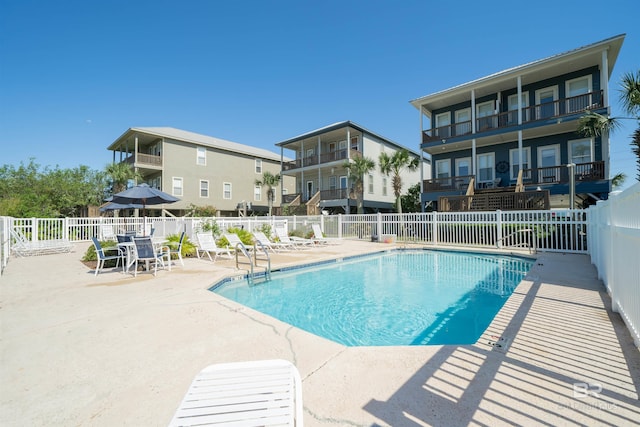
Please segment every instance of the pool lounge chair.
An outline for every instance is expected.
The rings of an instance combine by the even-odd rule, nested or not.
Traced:
[[[215,262],[215,261],[220,254],[227,254],[230,260],[232,258],[231,251],[235,251],[235,249],[226,248],[218,247],[215,240],[213,236],[210,232],[201,232],[196,234],[196,238],[198,245],[196,252],[199,259],[202,252],[207,255],[211,261]],[[212,252],[214,255],[213,259],[211,256]]]
[[[69,240],[63,239],[58,239],[34,241],[28,240],[18,229],[13,229],[9,231],[12,238],[11,249],[16,256],[32,256],[49,254],[70,252],[74,246]]]
[[[326,238],[323,233],[321,229],[319,224],[312,224],[312,227],[314,236],[312,240],[313,240],[318,243],[327,244],[338,244],[340,241],[340,239],[330,238]]]
[[[291,243],[276,242],[272,242],[263,232],[257,231],[253,233],[255,238],[265,249],[270,250],[274,252],[278,252],[280,250],[295,250],[295,246]]]
[[[289,237],[286,228],[276,227],[275,229],[275,233],[281,243],[293,245],[294,248],[300,249],[309,248],[314,246],[314,241],[310,239],[298,238]]]
[[[265,360],[259,361],[228,363],[210,365],[197,374],[169,424],[171,426],[208,425],[231,425],[254,426],[279,425],[303,427],[303,406],[300,374],[295,366],[286,360]]]

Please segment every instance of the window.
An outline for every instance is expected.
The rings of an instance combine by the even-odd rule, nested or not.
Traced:
[[[340,188],[343,189],[347,189],[348,187],[348,177],[346,176],[340,176],[339,181],[340,179]]]
[[[442,138],[447,138],[451,136],[451,130],[450,126],[451,122],[451,115],[449,111],[445,113],[440,113],[435,116],[435,125],[436,129],[434,131],[435,136]]]
[[[519,164],[519,149],[510,149],[510,179],[514,181],[517,180],[518,173],[520,169]],[[530,162],[531,154],[530,147],[523,147],[522,152],[522,169],[530,169]],[[530,179],[530,172],[525,175],[527,176],[523,175],[523,179]]]
[[[330,176],[329,179],[329,189],[331,190],[335,190],[337,187],[337,180],[336,176]]]
[[[480,154],[477,156],[478,170],[478,182],[481,183],[493,182],[494,178],[494,169],[495,163],[494,153],[486,153],[484,154]]]
[[[262,172],[262,160],[260,159],[255,159],[255,173],[257,174],[261,174]]]
[[[570,162],[576,164],[585,163],[589,163],[593,161],[592,152],[592,143],[591,139],[583,139],[577,140],[569,141],[569,154]]]
[[[451,176],[450,169],[450,159],[446,159],[444,160],[436,160],[436,178],[448,178]]]
[[[555,102],[558,98],[558,94],[557,85],[552,87],[545,88],[536,91],[536,119],[547,118],[552,117],[558,114],[557,107]]]
[[[357,151],[358,151],[358,138],[356,135],[355,137],[351,137],[351,149]]]
[[[456,176],[465,176],[472,175],[471,168],[471,160],[470,156],[465,158],[455,159],[456,169]]]
[[[478,126],[477,131],[482,131],[487,129],[496,127],[493,122],[496,117],[494,115],[494,100],[482,103],[481,103],[476,106],[477,126]]]
[[[206,165],[206,148],[202,147],[198,147],[197,150],[197,165]]]
[[[179,177],[173,177],[172,180],[172,194],[175,196],[183,196],[183,178]]]
[[[574,79],[566,82],[566,92],[567,96],[566,107],[567,113],[581,111],[587,109],[592,103],[589,93],[591,90],[591,75]]]
[[[209,196],[209,181],[205,180],[200,180],[200,197],[203,198],[208,198]]]
[[[463,135],[471,133],[471,112],[469,107],[465,109],[456,111],[455,116],[456,125],[455,127],[456,135]]]
[[[368,192],[369,194],[373,194],[374,190],[374,179],[372,174],[369,174],[368,177]]]
[[[518,108],[518,98],[517,94],[508,96],[508,108],[509,112],[508,117],[508,124],[513,125],[518,123],[518,116],[517,112]],[[529,121],[529,109],[525,108],[529,106],[528,97],[528,92],[521,92],[521,102],[520,104],[522,108],[522,121],[525,122]]]
[[[223,184],[223,199],[231,199],[232,197],[232,187],[231,183],[226,182],[224,183]]]
[[[254,188],[254,201],[261,201],[262,187],[258,185],[255,185]]]
[[[383,196],[387,196],[388,195],[387,184],[387,179],[388,178],[384,177],[382,179],[382,194]]]

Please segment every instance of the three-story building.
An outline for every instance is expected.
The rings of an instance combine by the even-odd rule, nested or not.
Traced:
[[[606,134],[590,139],[577,132],[578,119],[590,110],[606,116],[610,113],[609,79],[625,36],[619,35],[614,37],[547,58],[516,67],[413,100],[411,104],[421,112],[422,150],[431,155],[433,169],[431,177],[423,182],[422,201],[427,208],[441,210],[542,209],[556,207],[582,207],[607,198],[610,188],[609,138]]]
[[[379,155],[384,152],[391,156],[396,152],[407,148],[374,133],[351,121],[345,121],[333,124],[275,144],[281,148],[282,175],[295,178],[295,191],[284,196],[283,203],[293,207],[298,206],[303,208],[301,213],[317,214],[323,211],[330,213],[355,213],[357,208],[357,195],[353,187],[353,182],[344,166],[346,162],[353,162],[355,158],[363,156],[375,161],[375,167],[363,179],[363,205],[365,213],[394,211],[395,197],[392,186],[391,177],[380,172],[378,161]],[[420,154],[407,149],[411,156],[420,159],[420,167],[414,171],[405,171],[402,176],[403,184],[402,195],[411,186],[420,182],[421,176],[430,173],[430,162],[426,159],[422,159]],[[287,161],[283,150],[290,150],[294,159]]]

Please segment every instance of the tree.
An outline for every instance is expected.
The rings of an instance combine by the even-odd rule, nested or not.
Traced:
[[[25,165],[21,163],[18,168],[8,165],[0,166],[0,215],[4,215],[22,218],[29,217],[57,217],[76,216],[80,214],[86,206],[98,204],[104,197],[104,189],[106,185],[106,178],[104,174],[82,165],[73,169],[61,169],[56,166],[53,170],[48,167],[43,168],[31,158],[29,164]]]
[[[275,193],[274,189],[280,182],[281,176],[278,174],[275,175],[267,171],[264,171],[262,176],[262,180],[256,179],[255,184],[257,186],[263,187],[267,187],[268,214],[270,217],[272,214],[273,203],[275,198]]]
[[[402,187],[402,180],[401,173],[406,169],[410,171],[415,171],[419,164],[419,159],[411,156],[408,150],[403,149],[396,152],[390,157],[386,152],[382,152],[379,156],[379,168],[382,173],[388,176],[392,175],[392,186],[396,201],[396,208],[398,213],[402,215],[402,205],[401,201]]]
[[[640,181],[640,69],[635,74],[632,72],[625,73],[622,78],[619,99],[625,111],[625,113],[634,117],[611,117],[602,115],[595,112],[589,111],[578,120],[578,132],[587,137],[595,137],[613,132],[620,127],[620,120],[632,119],[638,121],[639,126],[634,133],[631,141],[632,151],[636,156],[637,172],[637,180]]]
[[[344,169],[348,172],[350,178],[354,184],[357,200],[357,213],[360,214],[364,213],[363,205],[364,181],[364,176],[368,174],[371,171],[375,169],[375,163],[372,159],[362,156],[358,156],[343,164]]]
[[[112,194],[115,194],[127,189],[129,180],[141,181],[142,177],[140,173],[127,163],[122,162],[120,163],[111,163],[105,167],[105,172],[110,180],[110,185]]]
[[[421,192],[421,188],[419,182],[417,184],[410,186],[407,191],[406,195],[401,196],[402,212],[412,213],[417,212],[421,212],[421,204],[420,200]]]

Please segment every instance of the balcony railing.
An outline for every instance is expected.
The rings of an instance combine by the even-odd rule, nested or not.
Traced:
[[[443,212],[480,211],[511,210],[548,210],[550,206],[549,191],[543,191],[507,192],[477,194],[469,196],[464,195],[460,196],[440,196],[438,202],[438,211]]]
[[[338,189],[320,190],[320,200],[331,200],[352,199],[356,199],[355,192],[351,189],[348,188],[344,189]],[[308,196],[306,196],[300,193],[293,194],[287,194],[282,197],[282,203],[286,204],[291,203],[299,197],[301,202],[305,203],[309,201],[311,197],[315,196],[315,193]]]
[[[523,182],[525,185],[538,184],[568,183],[570,179],[568,165],[562,165],[560,166],[546,167],[527,169],[523,169]],[[580,182],[601,180],[605,179],[604,172],[604,161],[576,164],[574,172],[576,183]]]
[[[558,166],[527,169],[523,169],[523,185],[553,184],[555,183],[564,184],[569,182],[569,168],[565,165]],[[423,187],[425,193],[436,192],[465,191],[473,175],[466,176],[459,176],[424,180]],[[576,164],[575,169],[575,183],[601,180],[605,179],[605,169],[604,161],[591,162]],[[477,183],[475,188],[482,188],[483,183]]]
[[[464,176],[460,176],[443,178],[439,178],[424,180],[423,187],[425,193],[432,192],[461,190],[465,190],[467,188],[470,181],[475,176],[471,175]]]
[[[523,108],[522,113],[522,124],[561,117],[603,107],[603,95],[601,90],[585,94]],[[506,128],[518,125],[518,114],[517,109],[492,115],[476,118],[476,134],[492,130]],[[423,131],[423,143],[471,134],[472,132],[471,121],[464,121]]]
[[[152,155],[140,153],[136,153],[136,155],[131,155],[124,160],[125,163],[134,164],[134,162],[140,165],[146,165],[162,167],[162,155]]]
[[[304,167],[330,163],[338,161],[346,161],[348,157],[347,154],[350,154],[349,158],[355,158],[361,156],[360,152],[356,150],[350,150],[344,149],[321,154],[320,156],[316,155],[308,156],[288,162],[284,162],[282,166],[283,171],[287,171]]]

